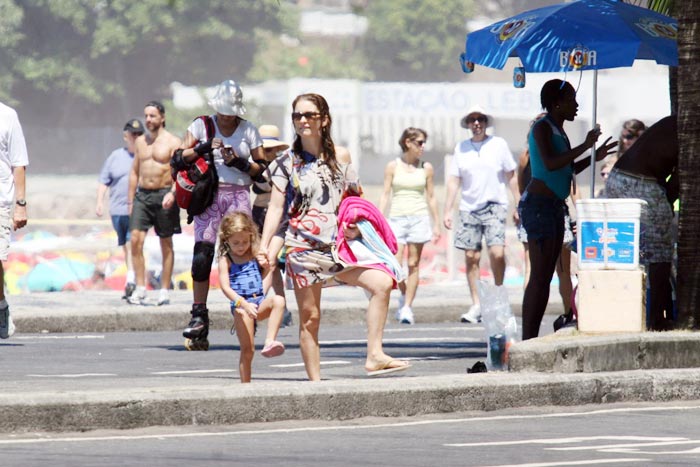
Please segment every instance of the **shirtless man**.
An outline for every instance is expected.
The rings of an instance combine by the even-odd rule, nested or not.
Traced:
[[[677,198],[679,189],[677,169],[679,150],[676,116],[669,116],[662,119],[647,129],[631,147],[620,157],[611,170],[606,181],[604,196],[608,198],[637,198],[647,201],[647,223],[641,238],[641,262],[648,266],[650,294],[648,306],[649,314],[648,328],[652,330],[665,330],[672,327],[671,316],[672,310],[667,309],[668,298],[671,294],[670,283],[671,266],[673,254],[672,231],[673,212],[672,205]]]
[[[157,305],[169,304],[168,292],[170,288],[174,261],[172,234],[181,233],[179,209],[175,201],[174,189],[170,169],[170,161],[173,153],[181,144],[181,140],[165,129],[165,110],[161,102],[151,101],[146,104],[144,111],[145,125],[149,133],[138,138],[135,143],[135,154],[129,180],[128,201],[129,205],[132,257],[136,280],[136,290],[128,299],[131,304],[145,304],[146,294],[145,262],[143,248],[147,231],[153,226],[159,238],[162,256],[161,287]]]

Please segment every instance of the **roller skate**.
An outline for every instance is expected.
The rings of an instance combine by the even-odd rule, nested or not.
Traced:
[[[192,318],[190,322],[183,332],[183,335],[186,339],[184,344],[186,349],[191,351],[208,350],[209,346],[208,336],[209,326],[208,310],[205,305],[207,304],[200,303],[196,304],[193,304],[191,312]]]

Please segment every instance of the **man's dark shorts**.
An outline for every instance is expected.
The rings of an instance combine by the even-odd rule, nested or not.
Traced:
[[[528,242],[547,239],[563,239],[564,233],[564,225],[566,212],[565,201],[555,197],[550,197],[543,195],[530,193],[526,191],[521,198],[518,206],[518,210],[521,222],[527,233]]]
[[[148,190],[139,188],[134,199],[130,221],[130,230],[148,231],[153,226],[157,235],[162,238],[167,238],[175,234],[181,233],[179,207],[175,204],[168,210],[163,209],[162,204],[163,198],[170,191],[170,187],[156,190]]]

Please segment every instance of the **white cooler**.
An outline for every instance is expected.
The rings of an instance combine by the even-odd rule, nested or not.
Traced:
[[[639,199],[607,199],[597,198],[576,201],[577,227],[577,234],[578,268],[584,270],[614,269],[625,270],[639,269],[640,237],[640,227],[643,208],[647,205],[646,201]]]

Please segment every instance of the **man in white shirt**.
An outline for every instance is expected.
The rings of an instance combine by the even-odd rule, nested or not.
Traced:
[[[6,261],[8,257],[11,231],[24,227],[27,223],[27,218],[25,194],[26,186],[26,167],[28,163],[28,157],[25,139],[16,111],[0,102],[0,261],[0,315],[0,338],[5,339],[13,335],[15,330],[10,313],[9,306],[6,300],[4,286],[4,268],[2,262]]]
[[[485,131],[489,123],[489,117],[481,107],[475,105],[462,120],[461,126],[471,131],[471,138],[461,142],[456,145],[448,173],[446,201],[444,211],[444,226],[448,229],[452,229],[452,213],[457,192],[461,188],[459,206],[459,226],[455,235],[455,247],[465,251],[467,281],[470,289],[472,304],[468,312],[461,315],[461,321],[475,323],[481,320],[480,304],[476,286],[479,278],[479,267],[483,236],[487,246],[491,268],[496,285],[502,285],[505,272],[505,228],[508,205],[507,189],[510,188],[516,203],[519,196],[515,171],[517,164],[504,138],[487,135]]]

